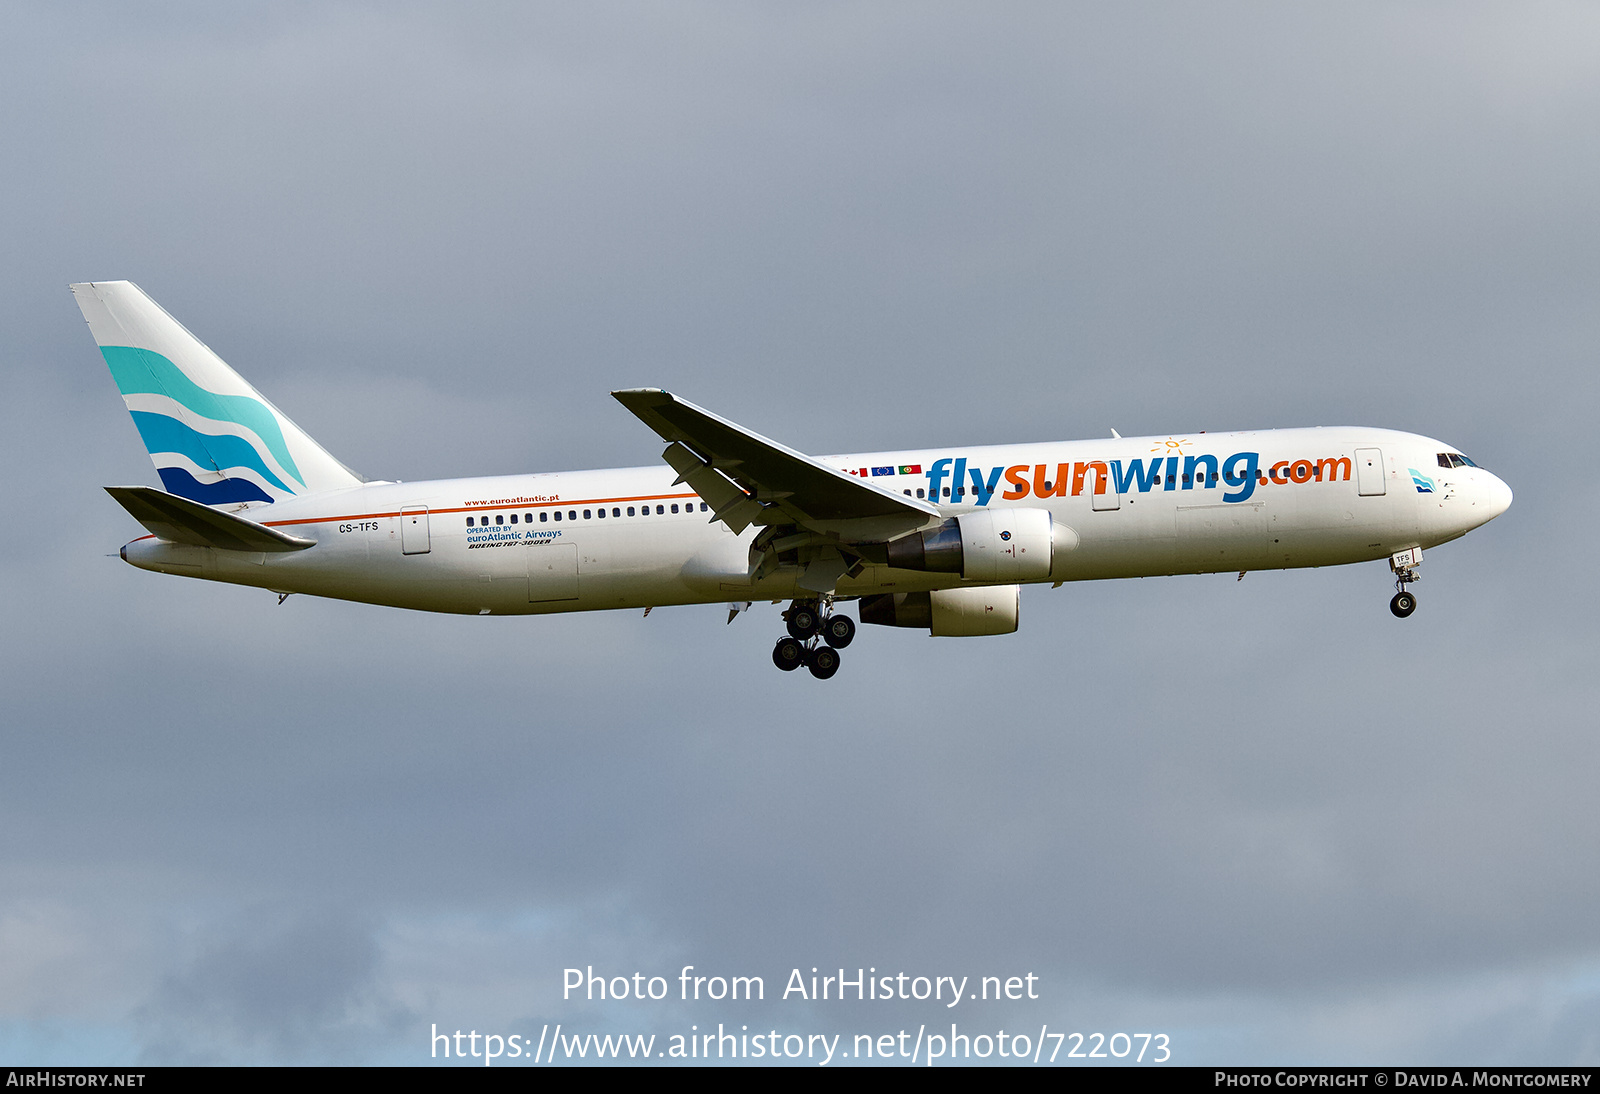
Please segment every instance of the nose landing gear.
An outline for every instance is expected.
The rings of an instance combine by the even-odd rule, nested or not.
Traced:
[[[832,597],[826,597],[821,601],[795,600],[784,614],[788,635],[777,642],[772,655],[774,663],[782,671],[792,671],[804,664],[816,679],[829,679],[838,671],[841,659],[837,651],[849,645],[856,633],[856,621],[845,615],[831,613]]]
[[[1390,611],[1398,618],[1407,618],[1416,610],[1417,602],[1416,596],[1407,590],[1407,584],[1419,581],[1420,577],[1416,569],[1422,558],[1421,548],[1414,548],[1391,556],[1390,565],[1395,574],[1397,592],[1390,602]]]

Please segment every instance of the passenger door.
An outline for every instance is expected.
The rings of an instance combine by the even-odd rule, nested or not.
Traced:
[[[1362,448],[1355,451],[1355,457],[1358,486],[1358,496],[1381,496],[1386,494],[1386,476],[1381,450],[1376,448]]]
[[[429,553],[430,549],[429,520],[429,512],[426,506],[408,506],[401,509],[401,531],[402,553],[406,555]]]

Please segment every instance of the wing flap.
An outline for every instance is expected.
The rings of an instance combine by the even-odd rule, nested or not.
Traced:
[[[149,487],[106,487],[107,492],[153,535],[170,542],[238,551],[282,553],[302,550],[315,545],[316,541],[293,536],[232,514],[223,513],[193,501]]]
[[[678,481],[686,483],[712,507],[716,519],[723,520],[735,534],[739,534],[762,514],[764,507],[714,466],[705,463],[681,442],[673,442],[663,454],[663,458],[679,475]]]

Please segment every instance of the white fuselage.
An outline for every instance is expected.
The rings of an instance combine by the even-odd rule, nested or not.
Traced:
[[[1333,427],[907,451],[820,458],[896,493],[928,497],[948,516],[1007,507],[1047,508],[1055,525],[1051,581],[1335,565],[1383,558],[1452,540],[1503,512],[1512,500],[1509,488],[1488,470],[1439,465],[1450,446],[1418,435],[1379,429]],[[752,581],[749,547],[758,527],[735,536],[664,466],[404,483],[376,483],[242,509],[249,519],[317,542],[305,551],[263,554],[177,545],[149,536],[126,545],[122,557],[141,568],[300,593],[432,611],[480,614],[525,614],[796,597],[798,569],[784,567]],[[837,597],[977,585],[958,576],[869,565],[838,582]]]

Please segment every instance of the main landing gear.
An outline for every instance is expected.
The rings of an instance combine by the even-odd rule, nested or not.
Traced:
[[[828,679],[837,672],[840,664],[839,650],[848,646],[856,634],[856,622],[847,615],[831,613],[832,602],[830,597],[821,601],[795,600],[784,614],[789,634],[779,640],[773,650],[773,662],[780,670],[791,671],[804,664],[815,678]]]
[[[1421,548],[1415,548],[1390,557],[1391,567],[1395,574],[1397,591],[1390,603],[1390,609],[1393,615],[1399,618],[1409,617],[1416,610],[1417,600],[1415,595],[1407,590],[1407,585],[1421,580],[1416,568],[1420,564],[1422,553]]]

